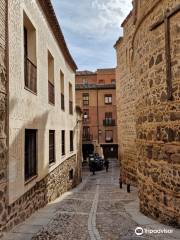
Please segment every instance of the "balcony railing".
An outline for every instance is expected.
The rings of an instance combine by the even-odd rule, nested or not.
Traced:
[[[115,126],[115,119],[107,118],[103,120],[103,125],[106,126]]]
[[[84,142],[88,142],[93,140],[93,135],[91,134],[86,134],[88,135],[83,135],[82,138],[83,143]]]
[[[27,56],[25,56],[24,61],[24,66],[25,82],[25,87],[32,91],[32,92],[37,93],[37,67],[29,60]]]
[[[64,94],[62,92],[61,94],[61,109],[64,110],[65,108]]]
[[[71,101],[69,101],[69,114],[73,115],[71,114],[73,114],[73,102]]]
[[[54,104],[55,104],[55,99],[54,90],[54,86],[49,80],[48,83],[48,91],[49,103]]]

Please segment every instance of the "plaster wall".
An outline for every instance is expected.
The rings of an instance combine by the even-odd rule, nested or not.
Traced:
[[[45,17],[37,1],[27,0],[12,0],[7,2],[9,8],[8,15],[9,37],[9,114],[9,164],[8,168],[9,174],[9,203],[13,202],[31,188],[39,181],[52,171],[61,163],[76,153],[76,144],[74,144],[74,151],[70,153],[69,138],[69,131],[74,129],[76,124],[75,113],[72,115],[69,114],[69,81],[72,85],[73,93],[73,102],[75,102],[75,75],[65,60]],[[24,88],[24,54],[23,31],[23,16],[24,12],[28,16],[36,31],[37,90],[37,95]],[[24,178],[24,139],[25,129],[38,129],[38,146],[37,157],[38,155],[37,177],[33,180],[26,184]],[[48,104],[48,50],[54,58],[54,76],[55,98],[55,105]],[[55,152],[56,160],[55,164],[49,166],[49,130],[55,130]],[[64,73],[65,81],[65,111],[61,111],[60,70]],[[61,130],[66,130],[66,155],[61,157]],[[74,143],[77,140],[75,135]]]

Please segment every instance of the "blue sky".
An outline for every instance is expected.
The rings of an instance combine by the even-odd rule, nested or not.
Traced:
[[[122,22],[132,8],[131,0],[53,0],[52,2],[68,46],[71,53],[78,66],[78,70],[95,70],[98,68],[102,68],[115,67],[116,63],[116,59],[115,52],[113,46],[120,35],[122,35],[122,30],[120,26]]]

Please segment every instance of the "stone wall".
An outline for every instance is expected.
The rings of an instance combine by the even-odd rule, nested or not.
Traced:
[[[6,60],[6,9],[6,0],[0,0],[0,225],[5,224],[6,218],[6,211],[5,206],[6,208],[7,194],[7,165],[6,138],[7,134],[6,129],[7,104],[6,93],[7,95],[7,87]]]
[[[70,189],[75,187],[77,181],[76,177],[77,175],[76,170],[76,155],[75,155],[65,161],[61,164],[55,169],[51,172],[43,179],[41,181],[37,182],[35,186],[28,191],[12,204],[7,207],[7,219],[5,225],[1,226],[2,230],[7,231],[16,225],[28,218],[31,214],[44,206],[49,202],[54,200]],[[73,169],[74,174],[72,175],[74,176],[72,180],[69,179],[69,171]]]
[[[179,69],[180,65],[180,27],[179,23],[180,17],[180,10],[170,18],[169,27],[170,25],[170,44],[173,98],[169,100],[167,96],[166,68],[165,43],[165,27],[163,23],[151,32],[150,27],[163,16],[167,9],[171,10],[179,5],[179,1],[173,0],[168,0],[162,1],[158,1],[152,1],[152,4],[147,3],[150,1],[144,1],[136,13],[135,29],[131,33],[132,44],[131,73],[134,77],[134,84],[136,95],[135,101],[136,137],[136,158],[133,160],[137,161],[137,174],[141,212],[167,224],[180,226],[180,132],[180,73]],[[118,49],[124,47],[121,43],[117,43],[116,48]],[[131,82],[131,77],[126,77],[127,84]],[[129,26],[125,24],[125,32],[128,32]],[[122,84],[121,87],[124,87],[121,72],[120,80]],[[128,47],[125,42],[126,34],[123,41],[124,45]],[[122,62],[127,61],[124,56]],[[126,107],[123,102],[121,108]],[[118,66],[120,72],[122,67]],[[124,68],[128,68],[127,63]],[[127,90],[125,94],[130,94]],[[122,131],[125,131],[122,125]],[[126,22],[131,21],[130,18]]]
[[[130,13],[128,21],[124,22],[125,27],[124,30],[124,38],[119,40],[117,51],[117,57],[116,80],[116,85],[117,117],[118,134],[119,152],[119,158],[121,166],[120,175],[124,183],[128,182],[132,185],[137,185],[137,179],[136,174],[137,164],[136,147],[135,143],[136,137],[135,110],[136,112],[135,105],[136,94],[135,87],[135,80],[131,68],[132,48],[131,50],[132,40],[131,36],[134,29],[133,21],[134,19],[132,13]]]

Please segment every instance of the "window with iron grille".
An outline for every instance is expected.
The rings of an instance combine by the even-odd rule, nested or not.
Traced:
[[[107,126],[112,124],[112,112],[105,112],[105,125]]]
[[[60,88],[61,94],[61,109],[64,110],[65,110],[65,105],[64,90],[64,74],[60,69],[60,84],[61,90]]]
[[[112,104],[112,94],[107,94],[104,96],[104,100],[105,104]]]
[[[69,114],[71,114],[72,116],[73,112],[73,98],[72,85],[73,84],[69,83]]]
[[[37,164],[37,149],[36,143],[37,139],[37,130],[31,129],[26,129],[25,132],[25,165],[25,172],[24,170],[25,176],[25,181],[27,181],[33,177],[36,176],[37,172],[36,168]]]
[[[73,180],[74,174],[74,172],[72,168],[69,172],[69,180]]]
[[[51,164],[55,162],[55,131],[53,130],[49,130],[49,164]]]
[[[55,95],[54,80],[54,59],[50,52],[48,50],[48,95],[49,103],[54,105],[55,103]]]
[[[73,135],[73,131],[71,129],[70,134],[70,151],[73,151],[74,149],[74,145],[73,140],[74,136]]]
[[[24,74],[25,88],[29,90],[34,93],[37,93],[37,78],[36,53],[36,30],[32,24],[30,20],[24,12],[23,20],[24,22]]]
[[[87,93],[83,93],[83,105],[89,105],[89,94]]]
[[[61,141],[62,145],[61,143],[62,150],[61,148],[62,155],[65,155],[65,130],[62,130],[61,133]]]

